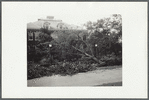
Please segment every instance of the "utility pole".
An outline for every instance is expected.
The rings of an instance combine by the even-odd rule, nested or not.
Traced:
[[[95,57],[98,57],[98,53],[97,46],[99,45],[95,44]]]
[[[50,66],[52,64],[52,60],[53,60],[51,53],[51,50],[52,44],[49,44],[49,49],[50,61]]]

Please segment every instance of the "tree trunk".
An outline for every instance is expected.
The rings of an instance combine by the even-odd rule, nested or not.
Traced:
[[[99,60],[95,57],[86,53],[87,52],[84,52],[81,50],[73,46],[72,45],[73,48],[87,56],[91,58],[98,63],[104,65],[105,63]]]

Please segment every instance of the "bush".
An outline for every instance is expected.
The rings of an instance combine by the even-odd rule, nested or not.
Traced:
[[[32,62],[33,63],[28,64],[28,79],[38,78],[39,77],[45,76],[58,75],[56,74],[63,75],[73,75],[77,73],[91,71],[91,70],[95,70],[97,66],[96,64],[88,64],[77,62],[59,62],[59,64],[55,65],[51,65],[51,66],[49,65],[48,67],[44,66],[39,65],[41,64],[36,64]]]
[[[110,55],[104,56],[100,59],[107,64],[104,65],[106,66],[110,66],[109,65],[111,66],[114,65],[121,65],[122,63],[122,57],[120,56],[116,56],[112,54]]]
[[[87,58],[83,58],[72,62],[63,61],[59,62],[57,61],[56,60],[55,65],[51,65],[50,63],[45,63],[45,61],[49,60],[47,59],[42,59],[44,60],[39,63],[29,62],[28,63],[28,79],[31,79],[45,76],[58,75],[56,74],[63,75],[73,75],[77,73],[90,71],[94,70],[98,67],[100,67],[99,64],[96,63],[92,60]],[[101,57],[101,59],[100,60],[106,63],[104,66],[121,65],[122,63],[122,57],[120,56],[116,56],[113,54],[112,54],[105,56]]]

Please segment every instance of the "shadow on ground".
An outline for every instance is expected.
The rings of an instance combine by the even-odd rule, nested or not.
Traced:
[[[94,85],[97,86],[122,86],[122,82],[115,82],[113,83],[108,83],[100,85]]]

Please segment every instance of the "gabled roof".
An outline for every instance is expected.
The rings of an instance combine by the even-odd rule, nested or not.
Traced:
[[[82,28],[80,27],[75,25],[71,25],[66,23],[64,23],[60,20],[46,19],[47,20],[41,19],[40,20],[30,23],[27,24],[27,29],[32,30],[41,30],[39,29],[43,28],[43,26],[45,22],[49,22],[51,24],[49,25],[50,27],[49,31],[50,29],[53,30],[51,29],[58,30],[59,30],[59,29],[58,25],[61,24],[63,25],[61,26],[65,26],[61,29],[77,29],[75,30],[80,29]]]
[[[27,24],[27,29],[38,29],[43,28],[43,23],[44,25],[45,21],[37,21],[36,22],[30,23]],[[50,24],[51,29],[57,29],[57,25],[61,22],[48,21],[45,22],[49,22]]]

